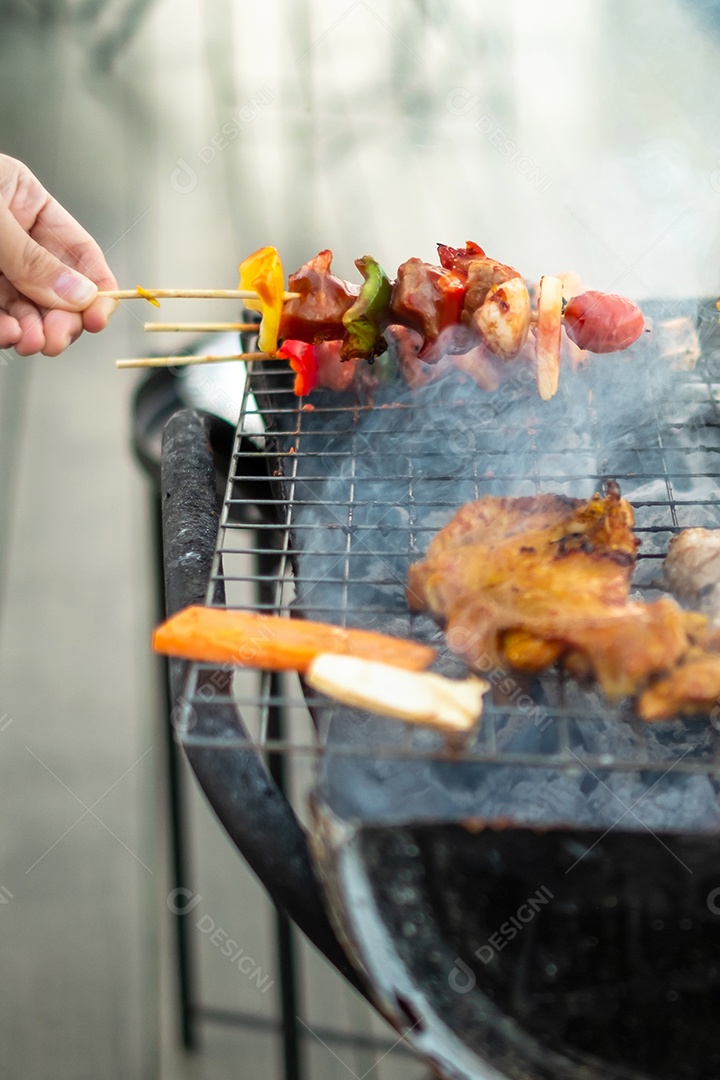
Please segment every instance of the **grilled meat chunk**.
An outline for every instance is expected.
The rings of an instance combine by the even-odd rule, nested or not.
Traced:
[[[672,539],[663,568],[664,584],[681,602],[708,614],[713,625],[720,626],[720,530],[710,530],[698,527],[685,530]]]
[[[515,278],[523,279],[517,270],[485,256],[470,261],[467,265],[467,289],[462,314],[462,321],[469,324],[473,321],[475,314],[482,306],[491,290],[498,285],[502,285]]]
[[[432,540],[425,560],[409,569],[408,598],[411,608],[430,611],[445,626],[448,645],[471,665],[506,664],[521,670],[536,671],[560,659],[573,673],[596,678],[609,698],[638,693],[652,677],[668,672],[690,649],[689,625],[695,620],[667,597],[652,604],[629,601],[628,594],[636,553],[632,509],[614,484],[605,498],[597,495],[587,501],[554,495],[514,498],[489,497],[462,507],[448,525]]]
[[[474,342],[472,332],[460,324],[467,283],[466,275],[462,271],[445,269],[424,262],[417,258],[411,258],[399,266],[396,280],[392,290],[388,322],[400,324],[416,331],[422,336],[423,341],[419,355],[426,363],[436,363],[445,353],[453,351],[466,351]]]
[[[659,679],[642,694],[637,705],[639,715],[646,721],[666,720],[681,715],[708,715],[714,718],[720,717],[720,654],[707,652],[698,649],[691,652],[686,660],[666,677]]]
[[[482,341],[492,354],[504,360],[511,360],[520,353],[527,339],[531,321],[531,309],[529,295],[525,282],[518,275],[503,283],[493,286],[488,292],[481,306],[474,314],[472,322]],[[560,331],[558,321],[558,339]]]
[[[709,624],[702,614],[695,615],[699,623],[695,636],[697,643],[684,662],[666,677],[659,680],[644,692],[638,704],[638,711],[643,719],[652,721],[668,719],[678,715],[702,714],[720,717],[720,530],[710,530],[698,527],[685,530],[672,539],[663,568],[664,585],[681,601],[709,616]]]
[[[502,368],[501,361],[482,345],[477,345],[465,353],[449,353],[436,363],[427,363],[421,359],[420,354],[423,339],[417,332],[401,325],[393,325],[388,327],[385,334],[391,354],[397,363],[404,382],[412,389],[416,389],[447,373],[453,366],[471,377],[482,389],[491,392],[497,390],[502,380],[501,374]]]
[[[342,340],[345,333],[343,317],[360,293],[360,287],[338,278],[332,273],[332,251],[325,249],[288,277],[288,286],[291,291],[298,292],[300,296],[285,303],[280,322],[280,336],[284,339],[298,340],[314,343],[329,340]]]
[[[468,240],[464,249],[458,249],[439,243],[437,247],[439,259],[442,267],[446,269],[459,271],[467,275],[471,262],[487,258],[485,252],[475,241]]]

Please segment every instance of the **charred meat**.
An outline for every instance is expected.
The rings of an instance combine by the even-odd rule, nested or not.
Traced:
[[[708,627],[697,635],[697,647],[693,648],[682,664],[643,693],[638,704],[638,712],[645,720],[665,720],[677,715],[696,714],[720,716],[720,530],[710,530],[698,527],[685,530],[672,539],[662,572],[665,585],[680,601],[709,617]]]
[[[709,615],[714,625],[720,625],[720,530],[712,530],[698,527],[684,530],[671,541],[663,569],[665,586],[683,603]]]
[[[463,507],[431,543],[425,560],[409,569],[408,602],[413,609],[428,611],[444,625],[449,648],[463,656],[471,666],[491,661],[534,673],[558,661],[578,677],[597,679],[609,699],[640,693],[652,678],[668,673],[689,652],[700,617],[685,612],[669,597],[651,604],[629,601],[629,590],[638,544],[632,530],[634,517],[631,505],[621,497],[615,484],[604,498],[596,494],[588,501],[555,495],[513,498],[488,497]]]

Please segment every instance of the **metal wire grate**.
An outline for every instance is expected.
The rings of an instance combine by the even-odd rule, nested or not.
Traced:
[[[406,635],[443,647],[442,632],[403,602],[407,566],[421,558],[431,538],[462,503],[490,494],[558,493],[585,498],[615,478],[635,510],[641,548],[633,586],[639,596],[656,597],[661,563],[673,534],[690,526],[720,527],[720,345],[715,308],[700,309],[702,356],[694,370],[675,372],[643,343],[632,357],[597,358],[589,371],[563,375],[567,396],[543,406],[523,379],[488,395],[457,374],[414,394],[396,383],[378,390],[374,403],[351,401],[347,395],[325,393],[297,402],[285,364],[255,364],[246,382],[207,603],[216,604],[222,586],[225,604],[288,616],[293,604],[307,617]],[[496,670],[485,673],[496,688],[478,731],[461,746],[449,746],[441,736],[384,721],[370,726],[370,740],[345,739],[333,729],[341,708],[312,693],[303,696],[298,679],[237,669],[231,697],[213,688],[211,665],[192,664],[180,735],[187,745],[253,746],[264,750],[316,754],[325,750],[359,756],[412,757],[551,767],[712,773],[720,769],[719,733],[703,718],[650,727],[634,719],[630,704],[611,709],[597,692],[583,690],[556,672],[534,681]],[[248,732],[211,737],[194,732],[193,715],[209,699],[236,704]],[[287,717],[283,738],[269,738],[269,719],[277,709]],[[518,748],[517,734],[523,725],[536,729],[532,749]],[[445,654],[445,671],[460,674],[464,667]]]

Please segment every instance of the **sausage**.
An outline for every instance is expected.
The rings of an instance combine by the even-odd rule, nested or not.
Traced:
[[[621,296],[594,291],[588,291],[571,299],[565,308],[564,317],[566,331],[571,340],[582,349],[597,353],[604,353],[624,350],[639,338],[645,327],[644,316],[639,307],[631,301]]]

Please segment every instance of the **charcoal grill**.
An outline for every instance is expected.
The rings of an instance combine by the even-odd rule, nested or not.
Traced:
[[[720,1033],[714,1016],[720,1003],[720,743],[716,724],[686,719],[650,727],[557,674],[529,680],[487,667],[494,694],[479,731],[463,746],[331,703],[284,677],[194,664],[175,666],[177,735],[219,817],[279,903],[442,1075],[461,1078],[708,1079],[720,1075]],[[368,401],[322,392],[298,403],[284,364],[257,363],[248,374],[206,601],[245,607],[248,586],[255,589],[257,609],[397,633],[433,643],[440,651],[437,669],[451,675],[462,672],[432,621],[408,610],[403,593],[408,568],[461,503],[487,495],[553,492],[584,498],[614,479],[635,508],[641,548],[634,588],[648,599],[656,595],[662,559],[672,534],[694,525],[720,527],[720,344],[715,306],[649,304],[654,323],[678,314],[697,318],[703,354],[693,371],[675,371],[648,341],[561,379],[561,391],[551,403],[540,403],[522,372],[491,395],[457,372],[411,393],[392,378]],[[183,500],[181,476],[206,436],[196,415],[182,438],[171,423],[164,497],[175,507],[166,520],[166,569],[171,609],[198,597],[211,510],[195,546],[176,526],[196,505]],[[290,760],[300,754],[317,760],[309,866],[305,834],[263,767],[263,758]]]

